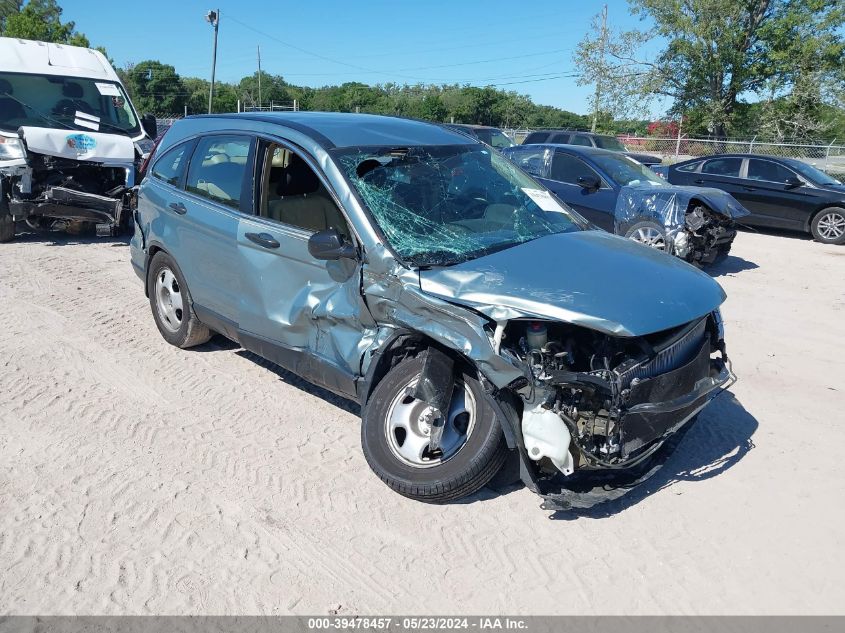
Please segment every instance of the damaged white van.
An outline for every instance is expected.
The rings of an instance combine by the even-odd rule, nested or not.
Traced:
[[[75,222],[95,224],[97,235],[114,235],[129,218],[129,204],[138,163],[151,146],[156,134],[155,118],[150,115],[139,117],[116,73],[104,55],[94,49],[0,37],[0,243],[14,239],[16,228],[25,225],[34,230],[60,230]]]

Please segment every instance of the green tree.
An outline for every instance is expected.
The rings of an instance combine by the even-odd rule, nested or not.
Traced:
[[[612,29],[607,22],[607,4],[602,12],[594,16],[591,27],[579,43],[572,57],[577,73],[577,85],[594,85],[594,91],[589,99],[590,109],[592,113],[591,130],[595,133],[601,118],[610,119],[639,118],[647,115],[650,103],[647,87],[648,67],[634,59],[646,36],[639,30],[621,31]]]
[[[6,22],[9,17],[19,12],[22,5],[22,0],[0,0],[0,35],[4,35]]]
[[[126,86],[137,109],[142,112],[152,112],[166,114],[182,113],[188,98],[187,92],[181,78],[176,72],[174,67],[154,60],[147,60],[131,66],[126,71]]]
[[[674,101],[672,108],[674,113],[690,114],[690,120],[705,127],[719,137],[725,137],[731,128],[745,94],[758,93],[772,83],[783,89],[792,85],[801,74],[802,57],[809,58],[816,72],[833,73],[840,71],[843,52],[842,24],[845,17],[845,0],[630,0],[634,12],[654,20],[656,34],[668,40],[668,45],[655,62],[650,64],[649,87],[655,93],[671,97]]]
[[[63,23],[61,19],[62,15],[62,10],[54,0],[31,0],[20,9],[20,3],[13,2],[5,2],[0,13],[0,25],[2,25],[2,35],[9,37],[89,47],[90,43],[85,35],[77,32],[73,21]]]

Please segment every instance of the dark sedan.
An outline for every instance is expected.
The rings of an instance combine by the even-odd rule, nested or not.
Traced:
[[[675,255],[690,262],[703,265],[726,257],[736,234],[735,220],[749,214],[737,201],[722,191],[700,187],[672,186],[645,166],[619,153],[600,149],[556,144],[519,145],[502,152],[524,170],[534,176],[561,199],[598,227]]]
[[[677,163],[669,168],[667,178],[671,184],[696,185],[718,188],[731,194],[752,214],[742,220],[743,224],[810,232],[817,241],[832,244],[845,244],[845,185],[816,168],[800,160],[745,154],[724,154]]]

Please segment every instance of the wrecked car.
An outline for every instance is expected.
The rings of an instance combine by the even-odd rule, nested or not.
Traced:
[[[152,116],[139,117],[114,70],[102,53],[94,49],[0,37],[0,242],[13,239],[17,222],[36,230],[55,230],[82,224],[95,224],[97,235],[113,235],[132,217],[129,211],[137,164],[151,147],[155,131],[155,120]]]
[[[558,507],[567,479],[582,473],[627,472],[647,462],[672,435],[685,427],[731,379],[719,309],[725,296],[718,283],[692,266],[634,242],[596,229],[496,151],[464,134],[419,121],[360,114],[297,112],[195,116],[176,122],[157,145],[139,190],[130,260],[146,290],[157,329],[167,342],[184,349],[201,344],[217,333],[313,383],[362,404],[362,449],[372,470],[395,492],[426,502],[445,502],[469,495],[490,481],[510,456],[519,461],[522,481]]]
[[[698,265],[710,264],[725,259],[736,235],[736,220],[750,213],[731,196],[717,189],[675,186],[669,184],[650,169],[619,153],[594,148],[553,145],[525,145],[503,150],[505,154],[594,224],[608,231],[624,236]]]

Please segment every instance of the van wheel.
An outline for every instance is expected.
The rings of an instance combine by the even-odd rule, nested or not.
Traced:
[[[0,183],[0,243],[9,242],[15,237],[15,223],[9,211],[9,205],[8,200],[3,193],[3,185]]]
[[[153,258],[149,266],[148,279],[149,300],[156,324],[162,336],[168,343],[181,348],[187,348],[207,342],[212,334],[208,327],[200,322],[193,310],[191,297],[187,285],[181,272],[171,257],[163,252],[159,252]]]
[[[0,243],[10,242],[15,236],[15,223],[11,215],[5,214],[0,209]]]
[[[392,369],[375,388],[363,412],[362,435],[363,452],[372,470],[393,490],[412,499],[434,503],[448,502],[471,494],[489,482],[504,464],[508,451],[501,428],[479,382],[467,372],[459,372],[442,437],[441,448],[434,452],[429,449],[430,424],[427,416],[431,408],[424,402],[413,397],[413,391],[422,374],[424,362],[423,356],[403,361]]]
[[[649,221],[643,221],[635,224],[627,230],[625,237],[664,252],[667,250],[665,231],[664,227],[655,222]]]
[[[845,244],[845,209],[834,207],[830,207],[820,210],[813,218],[811,224],[811,232],[816,241],[827,244]]]

